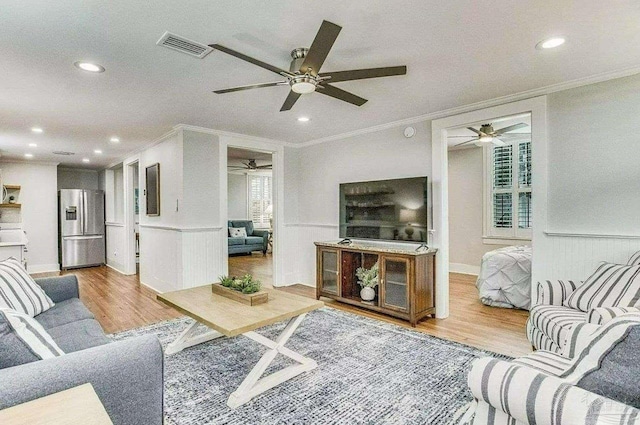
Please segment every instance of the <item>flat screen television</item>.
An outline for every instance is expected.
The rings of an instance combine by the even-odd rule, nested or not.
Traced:
[[[428,194],[427,177],[415,177],[389,180],[363,182],[345,183],[340,185],[340,237],[352,239],[366,239],[427,243],[428,215]]]

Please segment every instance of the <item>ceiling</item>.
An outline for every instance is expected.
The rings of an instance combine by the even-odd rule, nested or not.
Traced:
[[[572,1],[456,0],[408,0],[401,3],[379,0],[340,1],[324,0],[321,6],[308,0],[265,1],[193,0],[180,2],[159,0],[152,3],[115,0],[107,2],[71,0],[23,2],[0,0],[0,65],[0,149],[4,158],[24,159],[24,153],[31,150],[35,160],[59,161],[66,165],[99,168],[156,139],[180,123],[298,143],[615,70],[640,65],[640,5],[637,1],[595,0]],[[400,65],[408,65],[407,76],[338,83],[340,87],[370,100],[360,108],[320,95],[304,96],[290,112],[278,112],[288,92],[284,86],[220,95],[210,93],[215,89],[279,80],[275,74],[216,51],[201,60],[154,44],[166,30],[206,44],[219,43],[280,67],[288,68],[290,49],[309,46],[324,18],[344,27],[321,71]],[[568,43],[554,50],[542,51],[533,48],[540,40],[553,35],[564,35]],[[93,61],[107,68],[105,73],[92,74],[78,70],[72,64],[79,60]],[[50,155],[56,149],[76,152],[71,158]],[[308,123],[298,123],[296,118],[303,115],[312,118]],[[33,126],[43,127],[43,134],[30,133]],[[119,136],[120,143],[108,142],[111,136]],[[90,158],[90,164],[82,164],[81,158]]]

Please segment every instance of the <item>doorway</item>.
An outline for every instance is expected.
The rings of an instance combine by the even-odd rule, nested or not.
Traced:
[[[273,286],[274,252],[273,246],[274,236],[274,218],[275,209],[274,194],[273,153],[269,152],[230,146],[227,149],[227,219],[228,275],[238,277],[250,274],[264,284]]]
[[[124,189],[126,200],[126,223],[129,223],[124,227],[131,232],[126,239],[127,247],[127,274],[131,274],[140,275],[140,207],[140,175],[139,164],[138,160],[125,164],[126,170],[126,182]]]

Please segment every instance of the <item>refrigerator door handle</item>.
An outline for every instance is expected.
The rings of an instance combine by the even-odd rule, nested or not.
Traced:
[[[92,235],[90,236],[66,236],[62,238],[65,240],[83,240],[100,239],[104,237],[101,235]]]
[[[81,208],[82,214],[82,233],[86,235],[87,229],[87,206],[86,191],[82,190],[82,204]]]

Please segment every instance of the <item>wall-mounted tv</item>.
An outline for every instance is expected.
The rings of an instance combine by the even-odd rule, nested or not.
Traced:
[[[369,239],[426,243],[427,239],[428,219],[428,194],[427,177],[408,178],[363,182],[345,183],[340,185],[340,237],[352,239]]]

